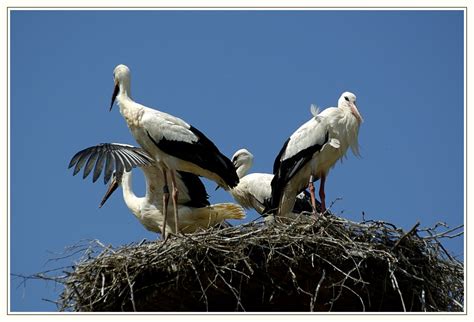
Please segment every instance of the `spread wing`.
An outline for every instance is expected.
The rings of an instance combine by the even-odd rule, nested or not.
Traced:
[[[112,143],[103,143],[98,145],[87,148],[76,153],[70,161],[68,168],[74,167],[73,175],[76,175],[84,166],[83,178],[86,178],[93,170],[93,182],[95,182],[99,177],[102,171],[104,170],[104,183],[108,182],[113,172],[115,171],[117,175],[121,175],[125,171],[130,171],[133,167],[148,165],[153,162],[153,158],[146,153],[143,149],[126,144]]]

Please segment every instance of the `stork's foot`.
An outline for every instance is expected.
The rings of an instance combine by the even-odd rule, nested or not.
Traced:
[[[324,203],[321,203],[320,210],[320,214],[322,215],[326,214],[327,210]]]
[[[173,232],[169,232],[167,235],[167,239],[177,239],[185,236],[184,235],[184,234],[180,232],[177,233]]]
[[[156,242],[159,243],[163,243],[163,244],[167,242],[169,238],[169,233],[167,233],[166,236],[162,234],[161,234],[159,238],[157,238]]]

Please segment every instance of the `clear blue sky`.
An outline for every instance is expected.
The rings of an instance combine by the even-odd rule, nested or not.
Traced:
[[[359,137],[363,158],[357,159],[352,154],[330,172],[326,187],[327,201],[343,198],[334,205],[333,211],[353,220],[361,220],[363,211],[367,219],[388,221],[409,230],[419,219],[423,228],[442,220],[453,227],[463,223],[463,159],[463,11],[106,11],[16,11],[11,14],[11,160],[10,269],[14,274],[31,274],[53,268],[59,264],[46,262],[68,246],[85,239],[96,239],[115,246],[157,237],[144,229],[126,208],[120,192],[115,194],[101,210],[98,205],[106,188],[100,180],[96,183],[73,176],[67,165],[74,152],[105,141],[136,144],[117,108],[108,111],[113,88],[112,71],[118,63],[128,64],[132,72],[132,95],[136,101],[182,118],[202,131],[229,157],[239,148],[248,148],[255,156],[253,172],[271,172],[274,158],[289,135],[311,116],[309,109],[312,102],[323,108],[335,106],[341,93],[347,90],[356,93],[359,110],[364,118]],[[52,283],[29,281],[24,289],[19,279],[11,279],[11,311],[54,311],[56,307],[42,298],[55,300],[60,289]],[[233,200],[225,191],[213,191],[214,184],[206,182],[213,203]],[[445,244],[460,259],[464,254],[462,237]],[[144,182],[135,180],[136,191],[144,192]],[[249,212],[248,218],[255,218],[255,212]]]

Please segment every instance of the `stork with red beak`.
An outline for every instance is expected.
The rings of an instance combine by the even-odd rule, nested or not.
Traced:
[[[284,144],[275,160],[273,169],[274,177],[271,183],[272,189],[272,196],[267,211],[285,217],[292,209],[297,195],[309,184],[314,206],[314,191],[313,180],[320,180],[319,196],[321,200],[322,213],[326,212],[325,191],[325,184],[328,173],[338,160],[345,156],[350,146],[355,156],[359,156],[358,134],[360,126],[363,120],[356,106],[356,96],[349,92],[343,92],[338,101],[338,107],[329,107],[320,113],[312,106],[313,117],[294,132]]]

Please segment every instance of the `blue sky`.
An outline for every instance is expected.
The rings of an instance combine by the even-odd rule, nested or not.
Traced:
[[[10,273],[28,275],[56,267],[60,264],[47,261],[69,246],[86,239],[96,239],[115,246],[157,237],[144,229],[126,208],[120,193],[116,193],[101,210],[98,205],[106,188],[100,180],[96,183],[73,176],[67,165],[72,155],[83,148],[103,142],[116,142],[136,144],[117,108],[108,111],[113,88],[112,71],[117,64],[127,64],[132,72],[132,96],[136,101],[182,118],[202,131],[229,157],[238,149],[245,147],[255,155],[253,172],[270,172],[276,155],[289,135],[311,116],[309,108],[312,102],[322,108],[335,106],[341,93],[347,90],[356,93],[359,110],[364,118],[359,137],[362,159],[350,154],[330,172],[326,185],[327,202],[339,198],[332,211],[352,220],[368,219],[388,221],[409,230],[418,220],[426,228],[441,220],[452,227],[463,224],[464,206],[463,23],[463,11],[12,11],[11,16],[10,132],[11,156]],[[26,287],[13,277],[10,296],[12,311],[55,311],[56,307],[43,299],[56,300],[61,289],[52,283],[28,281]],[[206,182],[213,203],[233,200],[224,190],[214,191],[214,184]],[[463,239],[457,238],[444,244],[456,257],[464,258]],[[144,193],[144,182],[136,179],[134,183],[137,193]],[[255,212],[248,212],[248,219],[256,218]]]

